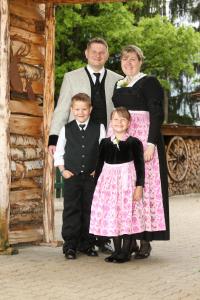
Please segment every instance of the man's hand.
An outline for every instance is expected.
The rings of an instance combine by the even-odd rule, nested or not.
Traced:
[[[71,177],[75,175],[70,171],[68,170],[65,170],[62,172],[62,176],[66,179],[69,179]]]
[[[151,144],[152,145],[148,145],[146,150],[144,152],[144,161],[147,162],[153,159],[154,152],[155,148],[155,145]]]
[[[53,156],[56,150],[56,146],[54,145],[50,145],[48,148],[48,150],[51,156]]]
[[[141,186],[136,186],[133,197],[133,201],[138,201],[142,199],[143,191],[143,187]]]

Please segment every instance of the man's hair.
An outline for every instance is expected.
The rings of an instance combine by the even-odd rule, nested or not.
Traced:
[[[131,121],[131,115],[127,109],[127,108],[120,106],[122,107],[118,107],[114,109],[111,113],[111,114],[110,118],[111,120],[115,113],[116,113],[120,116],[128,120],[129,121]]]
[[[104,45],[107,49],[108,51],[108,46],[107,42],[102,38],[96,37],[91,39],[90,39],[87,44],[87,49],[90,48],[91,44],[95,43]]]
[[[91,99],[87,94],[83,93],[79,93],[77,94],[76,94],[72,97],[71,102],[71,106],[73,106],[74,102],[79,101],[81,101],[87,103],[90,107],[91,105]]]
[[[130,45],[123,47],[121,53],[121,58],[128,53],[136,53],[137,57],[138,57],[139,61],[144,61],[144,56],[142,50],[138,47],[134,45]]]

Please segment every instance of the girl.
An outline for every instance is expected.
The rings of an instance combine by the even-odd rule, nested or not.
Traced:
[[[127,133],[131,120],[131,116],[127,109],[123,107],[117,107],[111,114],[111,125],[113,132],[112,136],[101,141],[99,159],[96,170],[95,178],[98,179],[97,185],[94,193],[91,211],[90,228],[90,233],[98,236],[113,237],[115,250],[113,254],[105,259],[106,262],[115,262],[122,263],[130,260],[131,235],[140,231],[142,226],[140,216],[142,212],[140,204],[142,200],[142,194],[144,183],[144,171],[143,148],[142,143],[136,138],[129,136]]]

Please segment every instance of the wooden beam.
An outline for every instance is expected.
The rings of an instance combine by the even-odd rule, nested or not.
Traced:
[[[45,28],[46,46],[45,69],[44,94],[44,98],[43,109],[44,117],[43,122],[44,126],[43,130],[44,134],[44,167],[43,192],[44,214],[43,218],[44,222],[44,236],[45,242],[49,243],[54,240],[54,216],[53,187],[54,189],[53,180],[53,163],[51,158],[48,152],[48,143],[49,131],[53,112],[54,108],[54,71],[55,31],[55,13],[53,4],[47,4],[45,14],[46,12],[46,24]]]
[[[9,11],[8,0],[0,0],[0,18],[1,22],[0,31],[0,167],[0,231],[0,252],[6,251],[9,247],[8,237],[9,219],[10,208],[9,203],[9,194],[11,173],[10,172],[10,162],[9,155],[10,151],[9,144],[9,135],[8,131],[9,121],[9,96],[10,92],[9,85],[9,71],[10,49],[9,22]]]
[[[200,135],[200,126],[192,126],[176,124],[167,124],[162,126],[162,134],[165,136],[177,136],[199,137]]]
[[[40,3],[44,3],[61,4],[89,4],[102,3],[121,2],[125,2],[128,0],[36,0],[34,1]]]

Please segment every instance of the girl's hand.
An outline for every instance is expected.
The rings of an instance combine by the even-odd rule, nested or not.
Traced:
[[[64,170],[63,172],[62,170],[62,175],[65,179],[69,179],[71,177],[75,175],[70,171],[68,170]]]
[[[135,189],[133,196],[133,201],[138,201],[142,199],[143,191],[143,187],[141,186],[137,186]]]
[[[151,144],[152,145],[148,145],[146,150],[144,152],[144,158],[145,162],[147,162],[153,159],[154,152],[155,148],[155,145]]]

